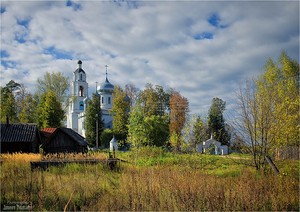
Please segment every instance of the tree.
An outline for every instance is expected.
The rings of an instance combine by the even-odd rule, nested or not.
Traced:
[[[195,121],[193,125],[193,132],[195,139],[195,146],[200,143],[203,142],[209,138],[208,133],[207,135],[208,128],[207,123],[204,122],[200,116],[197,116]]]
[[[62,108],[61,104],[57,99],[55,94],[51,91],[48,91],[42,95],[39,103],[37,108],[37,112],[38,126],[41,128],[47,128],[52,127],[56,128],[61,126],[61,123],[64,117],[64,112]]]
[[[146,146],[148,143],[147,133],[146,126],[144,122],[144,115],[143,108],[141,105],[141,103],[137,102],[131,109],[130,113],[128,129],[128,139],[129,141],[132,145],[135,148],[143,146]]]
[[[137,87],[133,84],[126,84],[125,87],[125,91],[130,100],[130,107],[134,105],[138,97],[138,88],[135,88]]]
[[[212,104],[209,110],[208,123],[209,130],[210,134],[214,135],[215,139],[217,139],[223,145],[229,145],[230,137],[230,136],[225,127],[225,121],[223,115],[224,110],[225,112],[226,102],[224,101],[216,97],[217,98],[213,98],[212,103]]]
[[[6,121],[6,117],[7,118],[13,123],[18,122],[18,118],[17,116],[18,114],[18,110],[17,103],[15,99],[15,94],[18,90],[20,88],[20,84],[15,82],[16,81],[11,80],[11,81],[7,83],[5,87],[1,88],[1,121],[4,122]]]
[[[86,137],[87,141],[90,145],[95,146],[97,147],[97,143],[98,147],[101,146],[100,139],[101,133],[103,132],[104,124],[102,120],[102,114],[100,106],[100,98],[98,94],[93,94],[92,98],[93,99],[88,101],[88,103],[86,111],[86,118],[85,122],[86,130]],[[97,138],[97,132],[98,134],[98,142],[96,138]],[[97,130],[98,127],[98,131]]]
[[[265,155],[266,156],[271,153],[273,147],[285,145],[295,145],[299,146],[299,134],[298,136],[299,123],[299,64],[291,59],[283,52],[280,57],[277,64],[273,60],[269,59],[266,63],[263,74],[257,78],[247,83],[245,88],[240,88],[238,99],[239,99],[240,119],[237,125],[239,136],[242,140],[246,142],[246,149],[250,152],[253,157],[253,162],[256,169],[261,169],[265,167],[266,163]]]
[[[34,99],[32,95],[33,94],[27,94],[24,100],[22,100],[21,105],[21,110],[19,114],[19,119],[21,123],[34,123],[36,120],[36,112],[35,108],[37,108],[37,103]]]
[[[55,95],[58,101],[62,103],[65,102],[66,98],[66,92],[68,91],[69,87],[69,78],[65,76],[64,75],[63,73],[59,72],[56,73],[54,72],[51,73],[47,72],[46,73],[42,78],[38,78],[37,81],[37,93],[40,95],[48,91],[52,91]]]
[[[257,81],[258,93],[261,93],[261,95],[266,95],[266,93],[270,93],[272,99],[270,99],[270,109],[275,121],[271,128],[272,134],[276,135],[275,136],[272,146],[283,146],[294,145],[299,146],[299,107],[300,103],[299,92],[299,65],[297,61],[293,60],[283,51],[277,63],[273,62],[270,58],[267,62],[264,73]]]
[[[166,145],[168,140],[169,134],[169,118],[167,115],[161,116],[157,115],[153,115],[149,117],[145,117],[144,122],[146,135],[148,140],[148,145],[152,146],[156,146],[158,147]]]
[[[181,137],[182,130],[186,121],[187,116],[189,111],[189,105],[188,100],[184,97],[179,93],[179,92],[175,91],[171,94],[170,103],[170,136],[171,134],[170,141],[172,147],[173,147],[175,151],[179,151],[181,147],[183,141]]]
[[[265,166],[265,156],[267,155],[269,146],[268,141],[270,141],[269,136],[270,135],[269,126],[270,120],[265,107],[263,106],[260,98],[256,94],[257,92],[254,81],[249,81],[246,86],[244,90],[240,89],[239,96],[240,115],[241,119],[239,120],[238,127],[239,135],[246,143],[245,147],[247,147],[245,150],[253,156],[253,163],[257,170],[258,170]]]
[[[115,86],[113,94],[113,102],[111,112],[113,115],[113,131],[115,135],[118,140],[124,140],[127,138],[128,130],[128,124],[129,112],[130,102],[126,94],[122,89],[121,87],[117,86]]]
[[[145,88],[140,94],[139,98],[143,105],[144,115],[147,116],[156,115],[157,113],[157,105],[158,99],[157,92],[156,94],[154,87],[153,89],[153,85],[148,83]]]
[[[147,83],[149,84],[146,84],[145,88],[139,95],[139,100],[142,104],[144,109],[144,112],[145,116],[158,115],[163,116],[168,110],[169,112],[170,93],[166,92],[163,88],[162,86],[156,85],[155,87],[151,84]]]

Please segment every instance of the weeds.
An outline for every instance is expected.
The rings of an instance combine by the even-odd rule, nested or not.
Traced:
[[[12,201],[28,202],[32,204],[34,210],[43,210],[60,211],[64,210],[106,211],[110,210],[117,211],[168,211],[173,210],[180,211],[201,210],[218,211],[222,210],[257,211],[266,211],[299,210],[299,161],[287,161],[279,163],[279,169],[284,170],[283,174],[276,176],[271,173],[258,173],[253,168],[230,162],[233,160],[224,157],[192,154],[175,154],[158,150],[151,150],[147,153],[146,149],[144,155],[138,155],[137,165],[123,162],[121,171],[110,171],[101,164],[94,165],[82,164],[69,164],[63,167],[52,167],[47,171],[31,171],[29,163],[30,159],[41,160],[41,156],[28,154],[0,155],[3,162],[1,166],[1,207]],[[119,157],[129,161],[135,153],[119,153]],[[87,157],[82,155],[67,156],[77,159]],[[104,157],[103,153],[97,153],[90,157]]]

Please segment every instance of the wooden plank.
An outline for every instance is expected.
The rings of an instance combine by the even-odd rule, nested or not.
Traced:
[[[37,161],[31,162],[30,161],[31,169],[32,170],[37,169],[39,168],[43,170],[45,170],[49,168],[51,166],[63,166],[67,164],[73,163],[82,164],[90,164],[92,165],[100,163],[107,164],[111,170],[115,169],[117,166],[117,162],[119,162],[123,161],[123,160],[116,158],[109,158],[111,159],[103,160],[96,159],[78,160],[72,160],[50,161],[41,161],[35,162]]]

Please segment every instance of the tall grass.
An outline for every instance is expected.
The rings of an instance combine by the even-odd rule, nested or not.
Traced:
[[[122,164],[120,171],[111,171],[101,164],[95,165],[89,165],[69,164],[64,167],[52,167],[47,171],[30,171],[29,158],[42,159],[37,156],[27,155],[1,155],[3,162],[1,166],[1,206],[13,201],[28,202],[32,204],[33,210],[53,210],[57,211],[68,210],[104,211],[111,210],[118,211],[165,210],[181,210],[185,211],[196,210],[216,210],[263,211],[299,210],[299,179],[294,174],[300,175],[296,171],[299,163],[290,161],[280,164],[280,168],[285,168],[286,173],[279,176],[271,174],[257,173],[254,169],[236,164],[223,157],[206,156],[200,155],[175,154],[159,151],[155,153],[149,152],[139,156],[137,163]],[[134,154],[134,152],[121,154],[119,156],[130,161]],[[147,162],[146,158],[151,160],[156,162]],[[22,156],[27,159],[21,160]],[[235,169],[240,170],[235,173]],[[202,165],[199,164],[202,159]]]

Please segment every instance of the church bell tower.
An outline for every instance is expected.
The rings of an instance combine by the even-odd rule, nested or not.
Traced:
[[[78,115],[85,110],[85,108],[84,100],[87,96],[88,98],[88,84],[86,81],[86,74],[84,70],[82,68],[82,62],[80,59],[78,62],[78,68],[74,71],[73,75],[73,79],[71,83],[71,97],[69,101],[69,107],[67,117],[67,127],[72,129],[77,132],[78,132]]]

